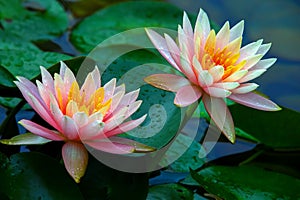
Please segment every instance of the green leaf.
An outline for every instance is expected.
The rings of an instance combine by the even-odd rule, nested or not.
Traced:
[[[21,99],[19,98],[1,97],[0,98],[0,102],[1,106],[3,106],[7,108],[13,108],[17,106],[21,101]]]
[[[216,195],[225,200],[231,200],[244,199],[251,200],[262,199],[266,200],[281,199],[296,199],[300,198],[299,192],[300,184],[300,180],[289,176],[260,168],[254,165],[244,165],[239,167],[221,166],[214,166],[208,167],[202,170],[198,173],[194,171],[191,172],[194,179],[198,182],[210,193]]]
[[[0,67],[0,89],[4,87],[15,87],[15,84],[12,82],[16,80],[14,76],[5,68],[1,66]]]
[[[181,134],[180,133],[174,142],[168,150],[166,154],[166,158],[171,157],[176,157],[178,153],[179,155],[182,154],[179,159],[170,165],[170,169],[177,172],[189,172],[191,167],[191,169],[195,169],[199,168],[204,164],[204,160],[199,157],[199,152],[201,148],[201,145],[197,142],[195,141],[191,138],[185,135]],[[182,149],[187,149],[183,154],[182,153]]]
[[[40,144],[44,144],[50,142],[51,140],[46,139],[42,137],[35,135],[31,133],[24,133],[26,134],[21,134],[14,137],[10,139],[4,139],[0,140],[0,143],[10,145],[29,145]]]
[[[240,137],[245,138],[251,141],[258,143],[260,143],[260,141],[258,139],[242,130],[242,129],[235,127],[236,135]]]
[[[76,184],[68,174],[62,165],[57,161],[50,157],[43,154],[30,152],[31,153],[19,153],[11,156],[9,160],[4,156],[0,156],[0,180],[1,178],[0,187],[0,193],[2,193],[9,197],[9,199],[41,199],[46,200],[59,199],[82,200],[83,198]]]
[[[238,104],[229,107],[234,120],[235,126],[241,129],[255,138],[264,144],[274,148],[300,148],[300,113],[284,108],[280,111],[272,112],[261,111],[243,106]]]
[[[126,2],[111,6],[101,10],[86,18],[72,31],[71,37],[71,41],[75,46],[79,50],[86,53],[93,49],[98,44],[109,37],[126,30],[142,27],[159,27],[176,30],[178,25],[182,23],[183,11],[173,6],[173,5],[161,2]]]
[[[21,5],[21,1],[19,0],[12,0],[8,1],[1,1],[0,6],[0,11],[1,9],[0,15],[0,19],[10,19],[16,17],[18,17],[20,12],[23,12],[23,9]]]
[[[146,119],[141,126],[127,132],[127,137],[152,147],[158,149],[166,145],[175,135],[178,131],[180,123],[182,110],[174,105],[174,93],[158,89],[145,83],[143,79],[150,74],[159,73],[172,70],[173,69],[168,66],[161,65],[164,61],[151,52],[143,50],[131,52],[119,58],[108,67],[102,74],[102,82],[106,82],[114,78],[118,79],[118,85],[124,83],[126,87],[127,92],[140,88],[139,99],[143,101],[142,105],[132,117],[137,118],[145,114],[148,114]],[[145,60],[149,63],[156,63],[154,64],[145,64]]]
[[[10,49],[12,50],[0,50],[0,64],[4,67],[14,76],[22,76],[31,79],[35,77],[40,74],[40,66],[43,66],[47,68],[55,63],[60,62],[58,61],[68,59],[70,58],[70,56],[58,53],[52,52],[33,51]]]
[[[150,187],[149,192],[147,198],[147,200],[162,199],[183,200],[182,199],[188,200],[192,200],[193,198],[193,192],[192,192],[186,188],[178,184],[165,184],[163,185],[159,185]]]
[[[4,10],[6,11],[0,15],[0,22],[8,34],[15,35],[20,38],[27,40],[31,40],[50,39],[54,38],[68,28],[68,19],[67,14],[64,10],[62,6],[56,1],[50,0],[33,0],[25,3],[20,0],[11,0],[0,4],[1,11]],[[31,9],[29,10],[22,6],[22,4],[27,7]]]

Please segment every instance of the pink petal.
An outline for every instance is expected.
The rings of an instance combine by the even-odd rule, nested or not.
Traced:
[[[193,30],[191,25],[190,20],[189,20],[187,15],[185,11],[184,13],[183,18],[183,29],[188,39],[192,40],[193,38]]]
[[[218,98],[210,97],[207,95],[203,95],[203,102],[207,112],[208,112],[211,118],[217,126],[230,141],[230,142],[234,143],[235,139],[235,131],[233,122],[232,117],[228,109],[226,104],[222,98]]]
[[[79,135],[78,128],[74,120],[68,116],[63,116],[62,118],[61,125],[63,133],[69,140],[75,140],[79,138]]]
[[[126,119],[132,115],[132,114],[136,112],[142,103],[142,100],[139,100],[133,103],[128,106],[128,110],[125,117]]]
[[[237,88],[240,84],[237,82],[222,82],[218,83],[214,83],[212,86],[213,87],[215,87],[227,90],[231,90]]]
[[[79,129],[79,135],[81,140],[83,141],[88,140],[92,138],[101,134],[102,135],[104,134],[102,134],[105,124],[101,121],[96,120],[92,122],[91,122],[84,126]]]
[[[195,37],[194,39],[196,42],[196,37],[200,37],[202,41],[205,41],[211,29],[210,28],[210,23],[207,15],[201,8],[200,10],[196,20],[195,29],[195,34],[194,32]]]
[[[60,61],[60,72],[59,73],[61,77],[64,77],[65,75],[66,69],[68,68],[66,64],[64,62]]]
[[[241,48],[240,52],[240,56],[238,62],[239,62],[246,59],[251,56],[255,55],[257,52],[263,41],[261,38],[260,40],[259,40],[255,42],[253,42]]]
[[[192,64],[191,63],[189,59],[189,58],[184,57],[183,53],[182,55],[181,53],[180,59],[182,71],[186,76],[192,83],[197,84],[197,79],[193,70]]]
[[[240,70],[236,72],[235,72],[223,80],[225,82],[234,82],[240,79],[245,76],[248,72],[248,70]]]
[[[264,56],[269,50],[271,46],[271,43],[267,43],[269,44],[264,44],[260,46],[257,52],[257,54],[260,54]]]
[[[208,94],[210,95],[208,96],[211,96],[219,98],[223,98],[228,97],[231,93],[230,91],[219,87],[215,87],[212,86],[208,87],[204,87],[203,90]]]
[[[216,37],[216,48],[219,48],[221,50],[228,44],[230,36],[230,29],[229,22],[227,21],[220,30],[217,34]]]
[[[59,108],[58,105],[54,104],[51,101],[50,106],[50,111],[54,120],[57,125],[57,127],[55,127],[58,131],[63,132],[62,128],[61,127],[61,123],[63,116],[64,116],[62,112]]]
[[[114,154],[124,154],[133,153],[135,149],[134,146],[123,144],[112,142],[110,140],[106,139],[107,140],[91,141],[85,141],[85,145],[86,144],[95,149],[106,152]]]
[[[247,73],[244,77],[239,80],[240,84],[241,83],[247,82],[256,78],[263,74],[263,73],[267,71],[264,69],[259,69],[257,70],[252,70]]]
[[[103,87],[105,91],[105,95],[104,102],[111,98],[112,98],[113,94],[114,95],[116,84],[116,79],[114,78],[112,79],[103,86]]]
[[[251,56],[246,59],[247,62],[246,63],[243,67],[243,70],[247,70],[251,69],[254,65],[258,63],[259,61],[263,56],[259,54],[257,55]]]
[[[43,101],[39,94],[37,87],[31,82],[25,78],[23,77],[18,77],[16,78],[20,81],[15,81],[15,83],[19,89],[26,100],[27,100],[28,96],[28,94],[32,94],[42,105],[43,103]],[[47,107],[44,105],[43,105],[43,106]]]
[[[53,79],[51,75],[44,67],[40,66],[42,81],[43,85],[46,87],[49,92],[54,94],[55,90],[54,89],[54,83]]]
[[[101,86],[101,79],[99,70],[97,66],[95,66],[95,68],[92,72],[91,74],[94,81],[94,83],[97,89],[98,88]]]
[[[95,113],[92,115],[88,117],[86,113],[82,112],[78,112],[74,114],[73,117],[72,117],[78,128],[80,128],[84,126],[89,122],[89,118],[90,118],[91,116],[92,118]],[[92,121],[94,121],[93,119]],[[102,114],[101,115],[102,117]]]
[[[122,107],[126,106],[134,102],[138,97],[140,89],[136,89],[138,90],[135,90],[125,94],[122,99],[118,107],[120,107],[116,109],[118,109]]]
[[[93,113],[93,114],[88,117],[88,121],[89,123],[97,120],[98,121],[103,121],[103,117],[102,113],[98,111],[98,112]]]
[[[75,142],[68,142],[63,145],[62,150],[62,155],[64,163],[66,169],[70,175],[75,181],[77,183],[79,183],[82,176],[84,176],[87,167],[88,161],[88,153],[84,146],[82,144]]]
[[[123,91],[121,91],[113,95],[112,100],[111,106],[110,107],[108,111],[104,117],[104,120],[108,120],[109,119],[116,113],[121,109],[122,109],[122,107],[118,109],[115,109],[119,107],[119,103],[120,103],[123,97],[125,92]]]
[[[203,71],[199,73],[198,78],[198,82],[200,86],[204,87],[208,87],[212,85],[214,80],[210,73],[206,70],[203,70]]]
[[[106,136],[109,137],[122,133],[124,133],[133,129],[140,125],[145,119],[147,115],[145,115],[135,120],[132,120],[124,123],[114,129],[111,130],[105,133]]]
[[[181,71],[180,62],[180,51],[176,43],[175,42],[169,35],[165,34],[164,35],[165,39],[169,52],[174,60],[176,64],[180,70],[178,71]]]
[[[37,80],[36,82],[40,97],[42,98],[44,103],[46,104],[47,108],[50,108],[50,96],[49,96],[50,94],[48,89],[46,88],[45,87],[41,82]]]
[[[115,88],[114,94],[115,94],[122,91],[123,92],[125,93],[126,92],[125,88],[125,84],[124,83],[116,87]]]
[[[201,89],[199,87],[190,85],[188,85],[179,89],[176,94],[174,101],[174,104],[178,106],[183,107],[187,106],[195,102],[201,97],[202,93]]]
[[[201,64],[198,60],[196,56],[194,56],[192,62],[193,66],[192,64],[193,68],[194,71],[196,76],[200,76],[199,75],[203,70],[203,68]]]
[[[240,104],[257,109],[261,110],[270,111],[277,111],[282,109],[277,105],[271,101],[259,95],[252,92],[253,93],[239,94],[233,94],[228,97],[230,99]]]
[[[256,89],[259,85],[255,83],[244,83],[246,84],[242,84],[237,88],[233,90],[231,90],[232,93],[237,94],[242,94],[250,92]]]
[[[24,119],[18,122],[28,130],[34,134],[50,140],[57,141],[61,141],[66,139],[61,135],[55,131],[50,130],[35,123],[31,121]]]
[[[151,41],[154,45],[156,48],[165,59],[175,68],[180,71],[180,69],[174,60],[172,56],[169,51],[167,44],[164,38],[154,31],[150,29],[145,29],[147,34]]]
[[[153,74],[155,75],[151,75],[145,78],[144,81],[153,86],[161,89],[169,91],[176,92],[181,88],[188,85],[191,85],[191,83],[185,78],[181,76],[170,74]]]
[[[89,73],[86,78],[80,90],[80,93],[85,96],[85,101],[88,101],[91,95],[95,92],[97,88],[94,81],[91,73]]]
[[[271,67],[276,61],[278,59],[274,58],[268,58],[270,59],[265,59],[261,60],[255,65],[250,69],[252,70],[267,69]]]
[[[231,28],[230,33],[230,40],[229,40],[230,42],[242,36],[244,28],[244,20],[241,21],[233,27]]]
[[[63,75],[61,75],[62,79],[64,83],[65,90],[68,91],[69,91],[73,82],[77,80],[76,79],[72,71],[61,61],[61,67],[64,66],[66,67],[63,67],[64,69]]]
[[[24,96],[27,101],[38,114],[47,122],[56,129],[60,131],[60,129],[59,125],[54,119],[51,115],[49,109],[43,104],[45,103],[41,103],[36,97],[29,93],[26,93]]]
[[[189,20],[186,13],[184,11],[183,20],[183,29],[181,29],[180,25],[178,28],[178,40],[180,47],[182,44],[186,44],[187,50],[186,52],[189,59],[191,60],[194,54],[194,39],[193,30],[192,28]]]
[[[104,120],[105,125],[104,130],[104,132],[106,132],[113,129],[121,124],[125,119],[126,113],[129,110],[127,109],[129,108],[125,107],[123,108],[107,120]]]

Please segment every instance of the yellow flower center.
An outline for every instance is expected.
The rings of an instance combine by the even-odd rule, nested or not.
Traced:
[[[101,113],[104,117],[110,107],[112,100],[111,98],[104,102],[104,92],[105,92],[103,87],[98,88],[95,92],[88,97],[86,95],[85,91],[80,91],[78,83],[75,80],[72,84],[68,94],[68,96],[66,104],[63,103],[61,95],[58,95],[58,100],[60,107],[64,114],[68,115],[68,116],[72,117],[74,113],[79,112],[85,112],[88,116],[96,112],[101,112]],[[63,104],[65,105],[67,106],[63,106]]]
[[[207,38],[204,48],[205,53],[204,54],[201,61],[201,65],[202,65],[204,69],[209,69],[217,65],[219,65],[223,66],[224,70],[224,74],[222,78],[223,79],[224,79],[229,76],[233,73],[239,70],[245,65],[246,61],[244,60],[240,62],[237,62],[240,56],[240,50],[242,39],[241,37],[233,41],[228,44],[221,50],[220,48],[216,48],[216,43],[217,43],[215,31],[211,30]]]

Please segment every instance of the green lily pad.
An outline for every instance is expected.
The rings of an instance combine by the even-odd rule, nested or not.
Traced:
[[[43,66],[47,68],[52,65],[60,61],[61,60],[69,59],[71,57],[70,56],[63,54],[53,52],[31,51],[11,49],[12,50],[0,50],[0,64],[8,71],[14,76],[22,76],[31,79],[35,77],[40,74],[40,66]]]
[[[62,6],[56,1],[50,0],[32,0],[26,3],[21,0],[11,0],[0,4],[1,11],[0,20],[5,32],[23,39],[33,41],[44,39],[52,39],[61,34],[67,29],[68,23],[68,19],[67,14],[64,10]],[[30,10],[25,8],[29,6]]]
[[[75,46],[79,50],[86,53],[93,49],[95,46],[109,37],[126,30],[137,28],[152,27],[160,27],[168,29],[176,30],[178,25],[182,23],[183,11],[170,4],[161,2],[125,2],[105,8],[84,19],[72,32],[71,37],[71,41]]]
[[[102,74],[102,80],[104,83],[116,77],[118,81],[118,85],[124,83],[128,92],[140,88],[139,99],[143,100],[142,105],[132,117],[137,118],[145,114],[148,114],[147,118],[141,126],[134,129],[134,130],[127,132],[127,136],[131,139],[133,139],[147,145],[158,149],[166,145],[175,135],[178,131],[180,123],[182,110],[174,105],[173,101],[175,96],[173,93],[158,89],[145,83],[143,80],[146,76],[156,73],[162,73],[173,69],[168,66],[162,64],[165,61],[149,51],[141,50],[128,53],[114,61]],[[147,63],[156,63],[154,64],[144,64],[146,61],[142,59],[147,59]]]
[[[299,191],[300,185],[300,180],[290,176],[260,168],[254,165],[244,165],[239,167],[225,166],[214,166],[208,167],[198,172],[192,171],[192,175],[195,180],[210,193],[216,195],[221,198],[225,200],[244,200],[242,199],[253,200],[262,199],[266,200],[281,199],[285,200],[292,199],[300,199]]]
[[[147,200],[156,200],[165,199],[180,200],[184,199],[188,200],[192,200],[194,194],[188,189],[178,184],[163,184],[165,185],[161,185],[153,186],[149,188],[149,192],[147,198]]]
[[[13,87],[16,85],[12,82],[15,80],[15,77],[5,68],[1,66],[0,67],[0,88],[3,87],[1,88],[6,87]]]
[[[189,172],[191,167],[191,169],[195,169],[199,168],[205,163],[204,160],[199,157],[199,153],[201,148],[201,145],[197,142],[195,141],[191,138],[182,134],[181,133],[171,146],[166,154],[166,157],[171,156],[169,157],[174,157],[178,154],[181,154],[180,158],[170,165],[170,169],[173,171],[180,172]],[[182,149],[188,149],[185,151],[182,155],[182,153]],[[188,145],[190,146],[185,146]],[[170,154],[172,155],[167,155]]]
[[[271,147],[276,148],[286,148],[291,149],[300,147],[300,113],[284,108],[280,111],[272,112],[261,111],[243,106],[238,104],[229,107],[232,115],[235,126],[241,129],[255,138],[262,143]]]
[[[42,200],[59,199],[82,200],[83,198],[76,184],[68,174],[64,168],[59,162],[48,156],[38,153],[29,152],[31,153],[19,153],[11,156],[9,160],[7,157],[0,153],[0,180],[1,178],[0,187],[0,192],[11,199],[44,199]]]

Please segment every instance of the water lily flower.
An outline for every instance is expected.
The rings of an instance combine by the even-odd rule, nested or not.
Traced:
[[[36,85],[23,77],[17,77],[18,81],[15,82],[26,100],[39,115],[56,130],[51,130],[38,124],[29,120],[24,119],[18,122],[33,134],[23,134],[9,140],[2,140],[1,142],[7,144],[31,144],[44,143],[48,141],[64,141],[65,143],[62,148],[62,157],[66,168],[68,172],[77,183],[84,174],[88,161],[88,153],[84,145],[87,145],[95,149],[107,152],[119,154],[124,154],[139,151],[152,151],[153,149],[144,145],[128,139],[117,137],[118,134],[126,132],[140,125],[144,120],[146,115],[134,120],[128,120],[131,115],[140,107],[142,101],[137,99],[139,93],[139,89],[125,94],[125,85],[116,86],[116,79],[113,79],[101,87],[101,83],[100,74],[96,66],[92,72],[88,74],[82,86],[79,86],[72,71],[61,61],[60,73],[54,75],[54,79],[44,67],[41,67],[42,82],[36,80]]]
[[[229,22],[226,22],[217,34],[211,29],[207,14],[201,8],[195,26],[194,31],[185,12],[183,16],[183,27],[178,26],[178,44],[166,33],[163,37],[151,29],[146,29],[147,34],[154,45],[165,59],[176,69],[181,72],[184,76],[172,74],[157,74],[151,75],[145,78],[146,82],[158,88],[174,92],[176,92],[174,103],[179,106],[187,106],[202,98],[206,110],[214,122],[230,141],[234,143],[235,137],[235,132],[232,118],[224,100],[226,98],[230,99],[238,103],[257,109],[268,111],[275,111],[280,109],[275,103],[253,92],[259,85],[255,83],[249,82],[263,74],[269,67],[275,63],[276,58],[261,59],[267,52],[270,48],[271,44],[262,44],[262,39],[241,47],[244,22],[243,20],[230,29]]]

